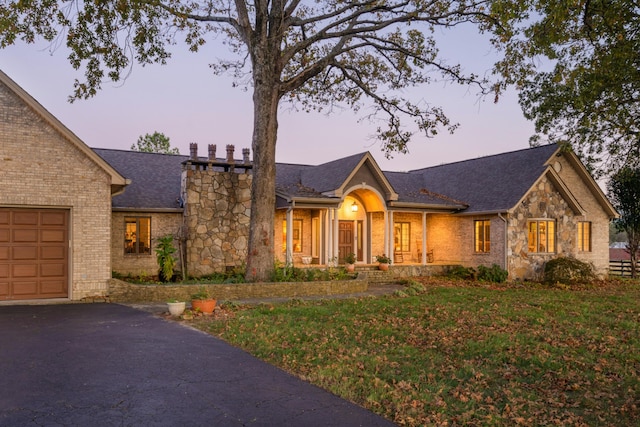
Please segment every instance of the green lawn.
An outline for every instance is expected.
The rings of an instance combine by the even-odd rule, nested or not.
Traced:
[[[610,283],[579,290],[553,289],[530,285],[494,286],[424,279],[425,289],[412,296],[295,302],[286,304],[227,308],[212,319],[198,318],[192,324],[304,379],[384,416],[400,425],[524,425],[603,426],[640,425],[640,283]]]

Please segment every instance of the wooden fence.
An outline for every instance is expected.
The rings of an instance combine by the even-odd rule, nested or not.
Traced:
[[[632,270],[631,267],[631,262],[628,260],[611,260],[609,263],[609,271],[611,275],[625,277],[631,277]],[[640,264],[636,264],[636,273],[639,278],[640,276]]]

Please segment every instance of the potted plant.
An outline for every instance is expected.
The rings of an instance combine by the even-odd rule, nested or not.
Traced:
[[[351,272],[350,273],[355,271],[355,266],[356,258],[355,253],[351,252],[346,255],[344,259],[346,264],[346,268],[347,272]]]
[[[212,298],[207,288],[202,286],[197,293],[191,295],[192,301],[191,300],[192,309],[203,313],[204,314],[212,314],[215,308],[216,304],[216,299]]]
[[[179,301],[175,299],[171,299],[167,301],[167,303],[168,309],[170,314],[175,317],[182,315],[185,310],[186,306],[185,302],[183,301]]]
[[[379,264],[378,263],[378,268],[383,271],[387,271],[391,262],[391,259],[384,254],[380,255],[376,255],[376,260]]]

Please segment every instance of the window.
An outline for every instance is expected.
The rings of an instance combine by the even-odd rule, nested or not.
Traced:
[[[394,224],[395,245],[394,246],[395,252],[410,252],[410,223],[406,222],[398,222]]]
[[[302,219],[294,219],[292,222],[292,239],[293,253],[302,253]],[[283,249],[283,252],[286,252],[287,238],[287,224],[285,219],[283,222],[283,241],[282,245]]]
[[[583,222],[578,222],[578,250],[584,252],[591,252],[591,222]]]
[[[532,253],[555,253],[555,221],[551,220],[540,220],[538,221],[530,221],[528,227],[528,250]]]
[[[151,254],[151,237],[150,228],[151,218],[147,217],[125,217],[125,254]]]
[[[475,252],[480,253],[486,253],[490,252],[490,220],[474,220],[475,228],[475,235],[474,239],[475,243]]]

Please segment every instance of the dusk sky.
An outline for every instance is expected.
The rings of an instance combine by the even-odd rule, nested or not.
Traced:
[[[171,145],[188,155],[190,142],[198,142],[200,155],[205,157],[207,144],[217,144],[219,157],[224,157],[224,146],[234,144],[240,158],[240,148],[251,148],[253,108],[250,91],[234,88],[230,77],[213,75],[208,66],[218,57],[230,57],[227,52],[212,44],[203,51],[194,54],[178,47],[167,65],[135,66],[126,81],[117,84],[107,81],[95,98],[68,103],[67,98],[72,92],[74,78],[82,75],[74,70],[66,59],[67,53],[63,47],[51,52],[47,44],[40,43],[33,45],[20,44],[0,51],[0,68],[89,146],[99,148],[129,149],[141,135],[158,131],[170,137]],[[281,106],[276,160],[280,162],[318,164],[368,150],[384,170],[402,171],[526,148],[529,136],[533,133],[533,124],[524,119],[514,91],[509,92],[495,105],[492,97],[479,100],[474,89],[450,84],[435,83],[427,87],[410,88],[410,93],[434,105],[441,105],[452,121],[461,125],[452,136],[444,129],[437,137],[429,139],[418,134],[409,145],[409,155],[396,154],[392,160],[385,159],[378,142],[372,138],[377,124],[357,120],[367,113],[365,107],[358,114],[345,109],[332,114],[295,112],[286,103]],[[463,68],[479,73],[489,72],[492,61],[488,46],[475,34],[461,32],[458,36],[446,36],[442,50],[451,63],[463,60]]]

